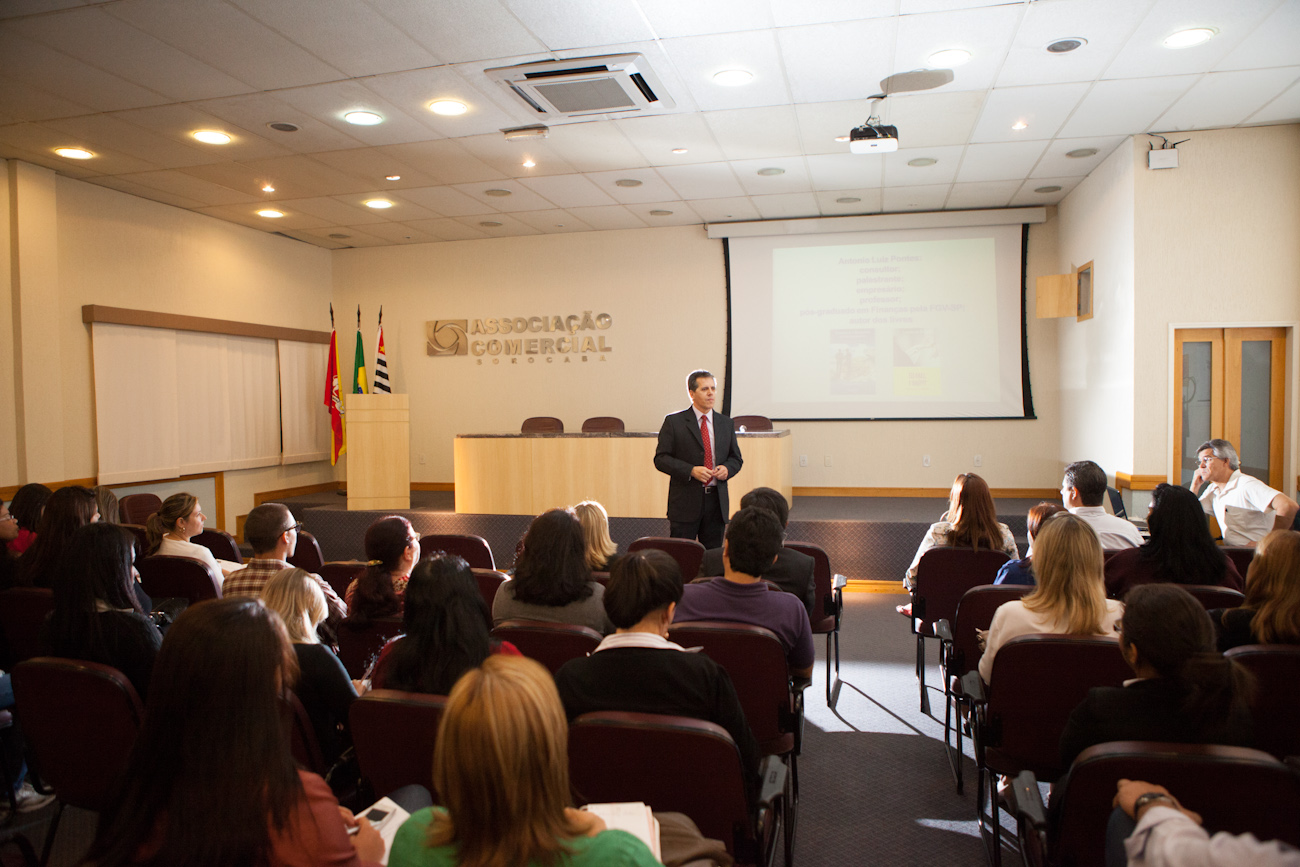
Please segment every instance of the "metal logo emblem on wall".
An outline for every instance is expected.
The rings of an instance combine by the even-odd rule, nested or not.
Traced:
[[[459,356],[468,355],[469,343],[466,331],[469,320],[438,320],[426,322],[427,356]]]

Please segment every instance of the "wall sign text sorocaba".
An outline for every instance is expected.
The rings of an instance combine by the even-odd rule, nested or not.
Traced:
[[[565,363],[572,363],[575,355],[584,363],[593,355],[604,361],[604,354],[612,351],[604,335],[583,334],[583,332],[604,331],[612,327],[612,317],[606,313],[594,314],[589,310],[580,315],[487,318],[471,320],[435,320],[426,322],[427,354],[434,357],[476,355],[476,364],[483,365],[485,355],[495,364],[500,364],[503,356],[512,364],[518,364],[521,357],[531,364],[540,356],[548,363],[554,363],[557,356]],[[511,335],[549,334],[553,336],[512,336]]]

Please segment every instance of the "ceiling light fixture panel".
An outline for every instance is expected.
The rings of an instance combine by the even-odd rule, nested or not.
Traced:
[[[82,148],[74,147],[60,147],[53,150],[56,154],[62,157],[70,159],[83,160],[91,159],[95,156],[93,152]]]
[[[221,145],[227,144],[232,140],[230,135],[216,130],[197,130],[190,134],[195,139],[206,144]]]
[[[1174,49],[1181,49],[1193,47],[1207,42],[1215,36],[1217,31],[1211,28],[1191,28],[1174,33],[1164,39],[1162,44],[1167,48]]]
[[[380,115],[373,112],[360,110],[346,112],[342,118],[349,123],[354,125],[365,126],[370,126],[377,125],[383,122],[384,118]]]

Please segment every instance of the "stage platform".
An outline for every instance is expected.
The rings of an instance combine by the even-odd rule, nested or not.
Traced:
[[[901,579],[928,527],[946,510],[946,498],[917,498],[794,497],[787,539],[816,544],[827,550],[833,570],[857,582],[880,581],[897,582],[901,591]],[[421,534],[472,534],[484,537],[491,546],[498,569],[505,570],[511,566],[517,541],[524,535],[532,516],[456,514],[452,492],[411,491],[411,509],[402,511],[347,511],[345,497],[330,492],[280,499],[318,540],[326,560],[364,559],[363,536],[368,525],[383,514],[402,514]],[[668,535],[667,518],[611,518],[611,536],[622,549],[639,537]],[[1025,544],[1026,512],[1038,499],[1002,499],[997,502],[1000,520],[1010,527],[1023,554]]]

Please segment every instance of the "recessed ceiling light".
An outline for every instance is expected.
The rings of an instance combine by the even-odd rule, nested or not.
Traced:
[[[675,148],[670,152],[677,155],[688,153],[688,149],[684,148]]]
[[[654,216],[669,216],[673,214],[671,210],[655,209],[649,211],[649,215]]]
[[[1193,28],[1173,33],[1162,42],[1164,46],[1171,49],[1178,49],[1192,47],[1208,41],[1216,35],[1216,31],[1210,28]]]
[[[1056,40],[1049,44],[1046,49],[1049,53],[1060,54],[1068,53],[1074,51],[1087,44],[1087,40],[1081,37],[1069,37]]]
[[[503,224],[497,221],[481,221],[479,224],[480,226],[488,228],[494,228],[501,227]]]
[[[299,126],[290,122],[272,122],[267,124],[270,129],[281,132],[292,132],[300,130]]]
[[[330,233],[328,236],[329,238],[339,240],[345,239],[349,239],[351,236],[347,234],[343,233]]]
[[[752,80],[753,74],[745,70],[735,69],[730,70],[724,70],[714,74],[713,81],[717,84],[724,86],[740,86],[746,84]]]
[[[386,180],[391,181],[397,181],[401,179],[401,175],[394,174],[393,175],[389,175],[385,177]]]
[[[851,138],[847,135],[842,135],[834,138],[834,142],[846,142]]]
[[[468,106],[464,103],[455,100],[445,99],[432,101],[428,106],[429,110],[439,115],[446,116],[456,116],[464,114],[468,111]]]
[[[192,137],[201,142],[216,145],[223,145],[231,142],[231,136],[222,132],[213,130],[200,130],[192,133]]]
[[[1051,185],[1040,187],[1034,189],[1034,193],[1047,194],[1061,191],[1062,187],[1058,185]]]
[[[1097,148],[1086,147],[1084,148],[1079,148],[1068,151],[1065,155],[1070,158],[1083,158],[1095,155],[1099,152]]]
[[[261,188],[263,192],[275,192],[275,187],[271,184],[267,183]]]
[[[70,147],[61,147],[55,149],[55,153],[60,156],[71,159],[83,160],[90,159],[95,155],[91,152],[82,148]]]
[[[525,158],[521,165],[526,168],[531,168],[536,166],[535,161],[530,158]]]
[[[968,50],[954,48],[937,51],[929,56],[928,60],[931,68],[952,68],[963,64],[969,61],[972,55]]]
[[[785,173],[785,169],[777,167],[768,167],[757,170],[757,175],[768,177],[781,175]]]
[[[1023,120],[1018,120],[1012,124],[1011,129],[1019,131],[1027,128],[1028,124]]]
[[[371,199],[364,202],[365,206],[374,209],[387,209],[393,207],[394,203],[385,199]]]
[[[615,180],[615,185],[629,188],[642,186],[643,182],[641,180],[629,178],[623,178]]]
[[[344,113],[343,119],[349,123],[355,125],[370,126],[382,123],[384,119],[381,115],[368,111],[357,110]]]
[[[502,189],[489,189],[485,191],[485,195],[493,197],[505,197],[511,195],[513,191]]]
[[[271,219],[283,217],[284,213],[278,210],[270,209],[264,209],[257,211],[257,215],[266,218],[271,218]]]
[[[845,197],[836,198],[836,202],[842,204],[852,204],[860,202],[862,198],[856,197],[847,196]]]
[[[914,167],[926,167],[934,165],[937,163],[937,159],[928,157],[920,157],[908,161],[908,165]]]

